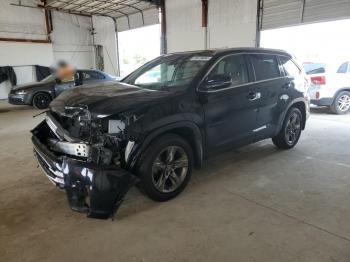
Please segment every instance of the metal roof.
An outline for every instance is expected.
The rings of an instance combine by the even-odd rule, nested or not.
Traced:
[[[159,4],[159,0],[47,0],[44,5],[45,9],[61,11],[70,13],[75,14],[92,16],[90,15],[99,15],[112,17],[114,18],[127,17],[133,14],[140,13],[143,17],[143,11],[156,8]]]

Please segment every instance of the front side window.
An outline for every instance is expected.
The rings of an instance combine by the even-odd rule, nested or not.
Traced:
[[[295,78],[299,77],[302,73],[302,72],[296,65],[292,60],[286,57],[280,57],[281,62],[284,69],[284,70],[288,76],[291,76]]]
[[[338,73],[347,73],[348,71],[349,62],[346,62],[342,64],[339,68],[337,72]]]
[[[207,80],[209,84],[214,81],[217,81],[217,79],[228,79],[232,82],[231,86],[237,86],[248,83],[249,79],[248,75],[248,71],[244,55],[232,55],[225,57],[218,62],[209,74]]]
[[[125,79],[124,82],[148,89],[157,90],[161,90],[171,88],[183,87],[190,83],[198,73],[208,62],[213,57],[209,56],[200,56],[185,54],[176,54],[160,58],[155,62],[149,65],[144,66],[137,70]]]
[[[250,57],[255,72],[256,80],[257,81],[259,81],[271,79],[275,78],[280,77],[280,72],[276,56],[275,55],[265,54],[252,54],[248,56]]]

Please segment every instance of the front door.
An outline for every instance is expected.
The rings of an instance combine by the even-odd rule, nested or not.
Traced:
[[[253,131],[256,127],[257,113],[259,95],[254,88],[254,84],[250,83],[251,77],[248,72],[246,56],[241,54],[233,54],[222,58],[216,64],[205,79],[200,88],[201,94],[204,98],[203,104],[205,116],[207,145],[209,151],[214,151],[223,147],[228,146],[242,145],[247,144],[253,141],[254,135]],[[225,79],[230,81],[217,82],[218,79]]]

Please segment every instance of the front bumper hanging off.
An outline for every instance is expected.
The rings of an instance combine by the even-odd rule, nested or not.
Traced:
[[[105,219],[114,215],[122,202],[125,195],[133,184],[134,178],[132,174],[122,168],[114,166],[101,166],[72,158],[65,155],[59,154],[49,149],[41,140],[43,129],[47,128],[46,121],[42,121],[33,131],[32,141],[34,146],[34,154],[37,159],[39,165],[50,181],[62,189],[66,191],[69,204],[72,210],[87,213],[88,217]]]

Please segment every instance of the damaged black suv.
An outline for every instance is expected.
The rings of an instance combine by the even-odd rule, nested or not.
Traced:
[[[278,50],[242,48],[222,50],[176,53],[162,56],[144,65],[118,83],[101,83],[83,88],[77,87],[63,93],[52,102],[44,120],[32,131],[35,156],[44,172],[53,183],[66,191],[71,208],[76,211],[87,213],[89,217],[108,218],[116,212],[129,188],[137,183],[149,197],[157,201],[166,201],[178,195],[186,186],[191,176],[192,169],[201,167],[203,160],[219,151],[252,143],[269,137],[278,148],[289,149],[297,144],[309,113],[309,103],[307,92],[308,83],[303,71],[290,54]]]

